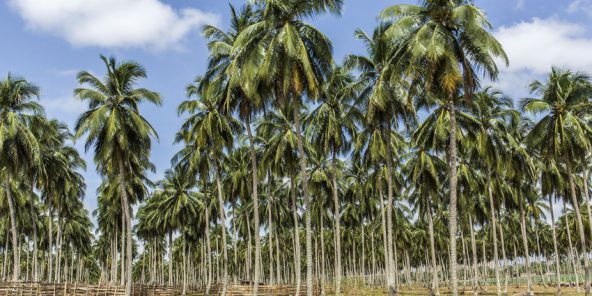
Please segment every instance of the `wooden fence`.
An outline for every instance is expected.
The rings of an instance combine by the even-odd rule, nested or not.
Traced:
[[[72,295],[77,296],[125,296],[125,288],[122,286],[108,285],[92,285],[72,283],[62,283],[58,284],[46,283],[25,283],[21,282],[13,283],[10,282],[6,283],[0,283],[0,296],[68,296]],[[164,286],[135,284],[132,289],[132,296],[174,296],[182,294],[182,288]],[[296,291],[296,286],[280,285],[273,286],[261,285],[258,288],[258,294],[268,296],[286,296],[295,295]],[[252,295],[252,286],[244,285],[230,285],[227,288],[227,296]],[[186,296],[198,296],[205,295],[205,287],[189,287],[186,292]],[[209,295],[220,295],[222,291],[222,285],[211,285]],[[306,290],[305,286],[302,286],[300,295],[304,295]]]

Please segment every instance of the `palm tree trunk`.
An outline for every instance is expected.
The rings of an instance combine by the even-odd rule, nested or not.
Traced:
[[[48,201],[48,256],[48,260],[47,264],[48,272],[47,278],[49,283],[53,282],[53,227],[53,211],[51,203],[51,201]]]
[[[312,226],[310,208],[310,200],[308,184],[307,157],[304,150],[303,137],[301,129],[299,108],[300,102],[299,103],[300,98],[295,98],[295,101],[293,105],[295,126],[297,138],[297,144],[299,153],[299,157],[301,178],[301,183],[303,191],[304,205],[305,226],[306,238],[306,265],[307,274],[306,278],[307,296],[312,296],[313,292],[313,265],[312,242]]]
[[[334,224],[335,256],[334,260],[335,276],[335,295],[338,296],[340,295],[342,266],[341,268],[341,246],[340,223],[340,212],[338,191],[337,184],[337,165],[336,154],[333,150],[332,170],[333,168],[332,178],[332,182],[333,188],[332,188],[334,208]]]
[[[432,206],[428,205],[428,222],[430,241],[430,249],[432,265],[432,295],[440,295],[439,290],[438,275],[436,258],[435,251],[435,244],[434,233],[433,220],[431,207]]]
[[[281,284],[282,282],[281,272],[280,263],[280,257],[279,238],[279,234],[277,224],[276,225],[274,228],[275,232],[275,241],[276,253],[275,251],[276,259],[276,279],[278,284]]]
[[[388,241],[386,231],[386,225],[385,208],[384,204],[383,193],[382,182],[380,182],[380,178],[379,176],[377,183],[380,201],[381,223],[381,227],[383,239],[383,243],[384,265],[384,269],[387,283],[389,283],[388,279],[388,275],[386,275],[389,269],[389,262],[388,257],[389,259],[388,248]]]
[[[8,202],[9,208],[11,236],[12,242],[13,264],[12,281],[15,282],[19,280],[20,262],[18,252],[18,242],[16,222],[16,209],[15,207],[11,189],[10,182],[11,177],[10,173],[6,170],[5,175],[4,185],[6,196]]]
[[[393,256],[393,242],[394,240],[393,235],[394,231],[393,226],[393,202],[394,204],[392,177],[392,157],[390,129],[390,119],[388,119],[389,127],[386,133],[386,158],[387,172],[386,170],[387,178],[387,203],[386,207],[387,237],[388,269],[387,278],[389,293],[391,296],[397,294],[395,278],[395,262]]]
[[[173,286],[173,249],[172,230],[169,230],[168,235],[168,261],[168,286]]]
[[[33,214],[34,213],[35,213],[34,199],[32,194],[31,193],[29,203],[30,201],[30,208],[32,220],[31,222],[32,226],[33,236],[33,251],[32,266],[33,269],[32,274],[33,282],[37,282],[39,281],[38,270],[39,272],[38,263],[38,237],[37,222]],[[33,189],[35,185],[31,184],[31,189]]]
[[[501,295],[500,271],[499,266],[498,244],[497,239],[497,221],[495,211],[495,206],[493,197],[491,180],[492,179],[488,178],[488,189],[489,203],[491,218],[492,227],[493,247],[494,258],[495,276],[496,283],[497,295]]]
[[[56,261],[55,280],[57,283],[61,283],[61,272],[62,250],[62,221],[60,213],[61,205],[59,199],[58,201],[57,222],[57,230],[56,249],[57,253],[56,254]]]
[[[122,219],[121,230],[121,239],[120,244],[121,248],[120,255],[120,262],[122,262],[122,264],[120,266],[120,285],[123,286],[125,285],[125,269],[124,271],[125,266],[123,262],[125,262],[125,233],[125,219]],[[122,205],[122,211],[124,210],[123,207],[123,202]]]
[[[218,170],[217,162],[216,164],[216,179],[218,195],[219,217],[222,228],[222,238],[223,260],[223,286],[222,295],[225,296],[226,294],[228,282],[228,258],[227,250],[226,227],[224,206],[224,200],[222,192],[222,184],[220,180],[220,173]]]
[[[509,271],[509,265],[506,252],[505,241],[504,230],[500,214],[498,210],[498,217],[501,227],[499,227],[501,247],[502,247],[502,254],[504,265],[504,284],[503,295],[507,295],[508,293]]]
[[[573,272],[575,275],[576,285],[578,294],[580,291],[579,277],[578,270],[576,264],[576,260],[574,254],[574,250],[571,237],[571,233],[567,218],[567,208],[566,203],[564,198],[563,201],[563,209],[564,213],[565,225],[567,233],[568,241],[569,251],[568,255],[571,262]]]
[[[559,256],[557,239],[555,223],[555,220],[553,208],[552,196],[550,193],[548,199],[551,218],[551,223],[553,243],[554,251],[556,274],[557,295],[559,295],[561,290],[561,278],[560,269]]]
[[[268,179],[269,183],[267,187],[268,195],[267,211],[268,217],[268,241],[269,267],[269,279],[270,285],[274,285],[274,276],[275,274],[273,269],[274,265],[273,258],[273,223],[272,219],[271,200],[271,189],[273,182],[271,176],[271,174],[268,170]]]
[[[453,296],[458,296],[457,281],[457,256],[456,243],[457,221],[457,154],[456,131],[457,124],[456,121],[456,110],[452,96],[449,100],[448,106],[450,118],[450,132],[449,155],[449,187],[450,191],[449,218],[450,219],[449,232],[450,264],[449,263],[450,275],[451,291]]]
[[[524,206],[524,200],[519,201],[521,225],[521,231],[524,250],[524,255],[526,271],[527,285],[528,291],[528,295],[534,295],[532,288],[531,274],[530,259],[529,260],[530,255],[529,251],[528,242],[526,231],[526,224]]]
[[[207,272],[206,276],[207,280],[206,287],[206,295],[209,295],[210,290],[212,281],[212,261],[211,252],[212,254],[211,248],[210,233],[209,226],[210,222],[209,213],[210,212],[209,205],[209,199],[206,194],[205,197],[205,230],[204,228],[205,236],[206,252],[207,268]]]
[[[582,248],[581,253],[583,256],[585,276],[585,294],[590,296],[590,268],[587,248],[586,241],[585,231],[583,222],[579,208],[579,204],[577,200],[576,193],[575,184],[573,179],[571,163],[568,159],[567,164],[567,171],[571,194],[571,201],[574,207],[574,210],[576,215],[580,241]]]
[[[125,220],[126,228],[126,274],[127,278],[126,285],[126,296],[131,296],[132,288],[132,237],[131,214],[131,209],[130,202],[127,191],[125,185],[125,171],[124,164],[122,158],[119,161],[119,177],[121,178],[119,186],[121,197],[123,201],[124,211],[123,215]]]
[[[183,241],[183,246],[182,244],[183,250],[183,286],[182,295],[186,295],[187,279],[187,264],[186,245],[186,239],[184,236]]]
[[[477,250],[474,230],[474,226],[472,216],[469,212],[469,224],[471,240],[471,249],[473,264],[473,286],[474,290],[473,291],[473,295],[477,295],[478,293],[477,288],[478,290],[479,282],[479,272],[478,267]]]
[[[253,295],[257,295],[258,285],[259,284],[260,268],[261,248],[259,230],[259,219],[258,196],[258,178],[257,161],[255,148],[254,143],[254,138],[251,129],[249,115],[247,118],[246,127],[249,140],[249,149],[251,161],[252,179],[252,194],[254,217],[254,228],[255,250],[255,257]]]
[[[301,255],[300,248],[299,227],[298,216],[296,204],[296,191],[297,189],[294,180],[293,176],[290,181],[291,189],[293,222],[294,224],[294,243],[295,247],[294,250],[294,271],[296,287],[296,295],[300,295],[301,277]]]
[[[325,253],[324,234],[323,236],[324,228],[324,219],[321,214],[320,221],[320,234],[321,254],[321,282],[320,280],[321,286],[321,295],[324,296],[325,294],[325,280],[326,276],[325,271],[326,273],[325,257]]]

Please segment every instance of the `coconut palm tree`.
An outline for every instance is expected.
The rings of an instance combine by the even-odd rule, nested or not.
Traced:
[[[159,94],[144,88],[135,88],[138,79],[147,77],[145,68],[134,62],[117,63],[114,57],[109,58],[100,56],[108,71],[103,80],[86,71],[80,72],[77,77],[80,84],[90,86],[86,88],[76,88],[75,95],[80,99],[88,102],[89,110],[84,112],[77,120],[75,128],[75,138],[78,139],[87,134],[85,149],[93,147],[95,153],[94,160],[100,171],[109,172],[109,176],[117,179],[123,207],[123,214],[126,227],[126,295],[131,295],[132,281],[132,204],[135,200],[135,196],[128,196],[128,178],[132,177],[135,173],[143,170],[146,160],[150,153],[151,139],[157,137],[156,132],[146,119],[141,116],[138,108],[140,103],[144,101],[159,105],[161,100]]]
[[[332,48],[330,40],[315,28],[302,20],[306,17],[313,16],[328,11],[339,14],[343,3],[341,0],[318,0],[305,2],[290,0],[273,1],[269,0],[254,1],[261,6],[262,18],[240,34],[234,48],[236,52],[248,51],[258,45],[265,49],[259,72],[262,81],[273,90],[277,101],[281,106],[289,102],[292,106],[297,139],[302,190],[303,194],[306,237],[307,295],[312,295],[313,289],[312,223],[310,212],[310,198],[308,185],[307,160],[304,149],[304,142],[300,114],[300,109],[305,95],[313,100],[321,96],[321,82],[325,74],[329,72],[332,62]]]
[[[589,99],[592,94],[592,85],[589,77],[585,74],[554,67],[549,74],[546,81],[535,81],[530,84],[531,93],[538,97],[522,99],[520,103],[523,111],[545,115],[532,127],[525,139],[526,143],[531,147],[537,149],[542,157],[548,157],[553,159],[559,164],[565,166],[567,181],[572,205],[576,214],[582,255],[587,253],[587,248],[584,224],[580,213],[574,178],[574,163],[581,161],[591,147],[587,136],[592,130],[588,122],[585,118],[592,107]],[[590,265],[588,256],[583,255],[584,264],[586,295],[590,294]]]
[[[254,292],[256,296],[260,275],[261,247],[259,233],[259,223],[258,188],[259,184],[258,171],[258,166],[255,143],[255,138],[252,132],[251,117],[263,107],[262,96],[259,94],[265,91],[259,87],[258,79],[255,74],[261,60],[262,44],[244,48],[240,43],[239,36],[253,24],[259,20],[259,14],[249,5],[245,5],[242,10],[238,11],[231,5],[232,18],[230,31],[226,32],[213,26],[205,26],[203,32],[209,40],[208,46],[211,54],[210,62],[203,83],[213,85],[213,88],[221,90],[223,102],[219,102],[224,105],[227,112],[237,111],[238,115],[245,123],[249,145],[249,150],[251,161],[251,170],[252,182],[251,195],[255,210],[253,222],[255,231],[255,268],[253,278]]]
[[[479,157],[476,160],[481,163],[486,175],[486,189],[488,198],[492,229],[493,251],[493,258],[495,265],[495,274],[497,293],[501,294],[501,287],[499,265],[498,244],[496,210],[496,202],[493,193],[493,182],[491,178],[504,162],[504,149],[507,145],[509,135],[507,122],[519,120],[519,112],[513,109],[512,100],[503,95],[501,92],[493,90],[489,87],[487,87],[475,93],[474,102],[472,106],[474,115],[480,124],[480,129],[476,136],[476,152]]]
[[[433,208],[437,208],[441,204],[440,197],[440,190],[443,179],[442,173],[445,166],[444,161],[420,148],[419,148],[410,156],[405,168],[407,171],[409,190],[408,195],[415,208],[423,219],[427,218],[428,224],[430,252],[432,267],[432,278],[431,295],[439,295],[438,269],[437,266],[433,220]]]
[[[497,78],[498,70],[494,57],[500,58],[507,63],[507,57],[500,44],[488,30],[492,28],[487,20],[484,12],[468,0],[445,1],[441,0],[423,1],[421,6],[401,4],[387,8],[381,14],[382,19],[394,21],[387,33],[390,38],[400,45],[396,59],[400,68],[410,73],[413,80],[424,80],[429,92],[435,89],[446,99],[450,120],[450,138],[448,149],[450,204],[450,223],[449,227],[450,245],[450,278],[452,295],[457,295],[457,256],[456,252],[457,220],[457,160],[458,156],[456,136],[456,96],[462,90],[468,102],[472,99],[473,93],[479,84],[478,72],[492,79]]]
[[[6,78],[0,81],[0,169],[4,188],[3,193],[9,207],[10,226],[13,260],[12,281],[18,281],[20,277],[20,261],[18,253],[18,239],[15,203],[10,185],[13,179],[18,177],[29,168],[34,167],[39,158],[39,146],[38,141],[33,131],[33,127],[29,124],[34,117],[42,116],[43,110],[41,106],[32,99],[39,97],[39,88],[26,80],[9,74]]]
[[[392,129],[397,129],[400,118],[407,125],[415,112],[404,87],[406,86],[399,73],[393,69],[392,57],[394,53],[394,48],[384,34],[389,24],[381,24],[374,32],[371,37],[361,30],[356,31],[356,38],[363,42],[367,50],[367,56],[351,55],[346,57],[345,65],[356,68],[362,72],[360,76],[361,93],[362,99],[367,106],[365,114],[367,125],[377,129],[377,136],[383,144],[380,150],[373,150],[372,154],[380,154],[381,161],[385,163],[387,190],[386,217],[387,239],[386,243],[387,265],[387,283],[391,294],[396,293],[395,280],[396,282],[394,253],[392,249],[393,243],[392,206],[394,202],[392,170],[393,172],[393,156],[396,147],[392,144],[398,140],[392,136]]]
[[[340,295],[341,277],[342,273],[341,258],[340,212],[337,179],[338,179],[337,156],[351,149],[349,139],[354,138],[357,129],[355,125],[363,120],[361,112],[352,104],[357,97],[355,81],[353,76],[344,68],[335,67],[322,87],[322,102],[309,115],[304,121],[307,122],[307,131],[310,135],[312,140],[317,146],[316,151],[325,157],[332,157],[331,182],[334,211],[335,266],[335,294]]]
[[[181,112],[191,114],[184,124],[178,136],[183,138],[186,145],[191,147],[190,152],[194,151],[207,150],[212,159],[212,165],[216,182],[219,212],[219,217],[221,225],[225,225],[225,220],[223,190],[221,181],[222,175],[221,169],[224,149],[232,149],[234,145],[234,135],[240,130],[241,126],[239,122],[227,113],[220,107],[221,99],[219,90],[204,88],[206,89],[199,89],[204,86],[199,85],[201,80],[197,78],[196,83],[187,87],[187,93],[189,97],[196,95],[201,96],[196,100],[182,102],[178,109]],[[226,232],[223,230],[222,235],[224,273],[223,278],[223,290],[222,294],[225,296],[228,278],[228,272],[227,261],[228,263]],[[193,163],[189,160],[190,167]]]

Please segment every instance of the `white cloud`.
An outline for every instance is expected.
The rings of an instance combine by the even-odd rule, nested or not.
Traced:
[[[177,10],[159,0],[9,0],[9,4],[20,14],[29,29],[43,32],[47,32],[63,38],[73,45],[78,46],[92,46],[126,48],[133,47],[145,47],[157,50],[178,47],[185,35],[204,24],[217,23],[219,18],[217,15],[200,11],[196,9],[188,9]]]
[[[586,35],[587,28],[579,24],[563,21],[555,18],[543,19],[534,18],[533,20],[499,28],[493,35],[501,42],[509,58],[510,65],[507,69],[502,67],[497,86],[510,93],[525,95],[526,86],[534,79],[539,79],[554,66],[566,67],[573,70],[578,70],[592,73],[592,38]]]
[[[56,118],[63,121],[77,116],[87,109],[87,104],[84,102],[74,97],[70,96],[62,96],[64,97],[48,98],[41,98],[40,102],[44,107],[47,114],[49,118]]]
[[[573,0],[567,7],[566,11],[569,13],[578,13],[582,12],[587,14],[592,17],[592,0]]]

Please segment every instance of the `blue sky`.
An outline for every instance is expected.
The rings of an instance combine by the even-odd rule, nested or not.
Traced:
[[[9,72],[24,77],[38,85],[42,89],[41,104],[45,106],[47,115],[72,125],[85,106],[73,97],[72,92],[77,85],[75,76],[78,71],[85,70],[102,75],[104,70],[98,54],[113,55],[120,60],[134,60],[145,66],[149,77],[140,84],[162,94],[164,104],[160,107],[142,106],[142,112],[156,128],[161,140],[153,146],[152,160],[157,166],[156,180],[169,165],[169,160],[178,148],[173,145],[174,134],[182,122],[176,115],[176,107],[184,98],[184,88],[197,75],[203,73],[207,62],[207,52],[204,39],[200,36],[200,27],[206,22],[227,28],[229,17],[228,1],[222,0],[4,0],[0,4],[0,76],[4,77]],[[475,3],[485,10],[494,28],[494,33],[503,44],[510,57],[510,67],[501,69],[500,80],[493,85],[515,98],[527,95],[526,85],[534,79],[540,79],[553,64],[592,73],[592,35],[588,29],[592,23],[592,0],[479,0]],[[377,23],[376,16],[385,7],[400,3],[416,3],[416,1],[368,0],[345,0],[343,16],[323,15],[312,22],[333,41],[335,58],[340,62],[347,53],[362,53],[363,49],[353,37],[354,29],[361,28],[370,33]],[[96,206],[95,190],[101,180],[94,172],[92,155],[87,153],[85,157],[90,165],[85,175],[88,185],[85,205],[91,212]],[[229,1],[237,7],[246,1]],[[77,146],[82,153],[84,147],[78,142]]]

